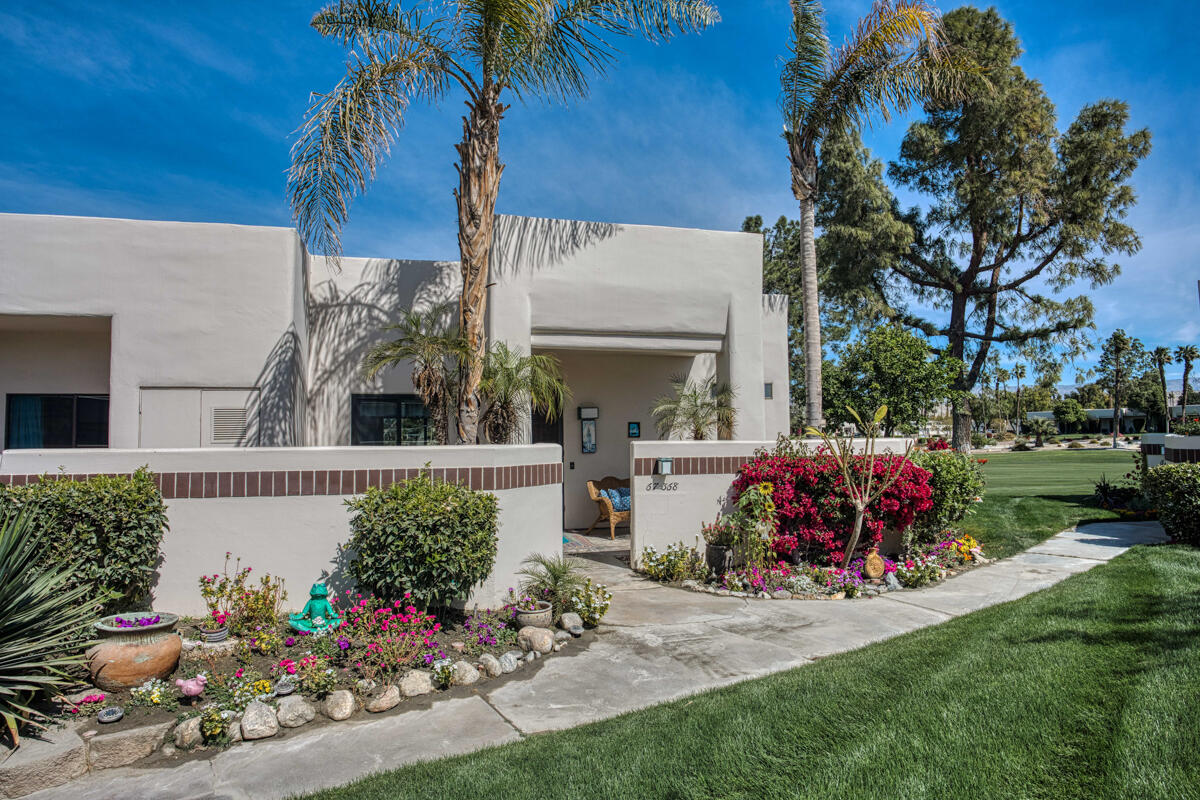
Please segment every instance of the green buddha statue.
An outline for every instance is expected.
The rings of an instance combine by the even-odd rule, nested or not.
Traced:
[[[294,630],[310,633],[316,633],[337,628],[340,624],[341,620],[328,600],[328,590],[324,584],[319,582],[312,585],[310,592],[310,598],[301,612],[289,616],[290,625]]]

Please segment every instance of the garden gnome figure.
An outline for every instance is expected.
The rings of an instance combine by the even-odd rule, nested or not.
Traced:
[[[341,620],[327,599],[328,591],[324,584],[319,582],[312,585],[310,592],[310,598],[301,612],[297,614],[291,614],[289,618],[290,624],[294,630],[310,633],[322,632],[328,629],[336,629],[340,624]]]

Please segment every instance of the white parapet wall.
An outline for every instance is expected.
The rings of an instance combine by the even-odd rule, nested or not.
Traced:
[[[1173,434],[1160,435],[1162,443],[1162,460],[1158,463],[1193,463],[1200,462],[1200,436],[1184,436]]]
[[[202,614],[206,610],[197,588],[198,576],[221,571],[228,551],[259,574],[268,572],[285,578],[290,608],[304,605],[311,583],[326,579],[332,588],[350,588],[353,582],[347,573],[348,556],[339,547],[349,539],[349,513],[345,501],[372,486],[385,487],[428,468],[435,477],[494,493],[499,503],[499,540],[496,566],[490,578],[473,593],[470,602],[485,606],[500,604],[509,587],[515,587],[520,563],[532,553],[561,554],[561,448],[554,444],[514,446],[272,448],[141,450],[12,450],[0,452],[0,483],[23,484],[44,475],[68,475],[80,480],[94,474],[128,474],[145,465],[153,472],[165,499],[170,528],[164,538],[153,592],[155,608],[185,614]]]
[[[1164,461],[1164,454],[1165,434],[1161,433],[1146,433],[1141,436],[1139,443],[1140,450],[1145,458],[1147,468],[1152,468],[1161,465]]]
[[[758,450],[774,448],[775,442],[754,441],[666,441],[631,442],[630,449],[631,501],[631,555],[634,568],[640,567],[642,549],[652,546],[661,552],[671,544],[680,543],[703,550],[702,525],[715,520],[719,514],[732,511],[731,488],[739,470]],[[876,439],[876,452],[902,453],[909,444],[909,439]],[[670,459],[670,474],[660,474],[661,459]],[[807,444],[815,450],[821,442],[811,439]]]

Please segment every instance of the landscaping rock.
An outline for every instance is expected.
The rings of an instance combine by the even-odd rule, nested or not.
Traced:
[[[682,588],[690,589],[694,589],[698,587],[698,581],[692,579],[688,579],[683,581],[681,585]]]
[[[551,652],[554,641],[553,631],[549,629],[531,626],[525,626],[518,632],[518,643],[522,650],[543,653]]]
[[[325,716],[332,720],[339,721],[347,719],[355,712],[356,703],[353,693],[348,690],[342,689],[333,692],[325,699],[322,709]]]
[[[61,785],[84,774],[88,768],[85,742],[75,731],[68,728],[51,729],[39,734],[37,738],[29,736],[22,739],[22,745],[14,751],[0,765],[0,797],[19,797],[37,791]]]
[[[885,577],[885,583],[888,589],[892,591],[897,591],[903,589],[902,585],[894,573],[888,573]]]
[[[520,654],[511,651],[503,654],[498,660],[502,673],[509,674],[515,671],[519,665]]]
[[[164,744],[160,751],[163,755],[168,757],[172,756],[176,754],[177,750],[176,746],[172,743],[168,742],[169,743]]]
[[[368,712],[377,713],[387,711],[395,707],[400,702],[401,696],[399,688],[394,685],[389,685],[384,688],[383,692],[371,700],[365,707]]]
[[[563,647],[563,643],[561,642],[556,642],[553,647],[553,651],[555,652],[559,652]]]
[[[538,655],[534,650],[529,652],[525,653],[522,659],[525,663],[532,662]]]
[[[316,714],[316,708],[300,695],[293,695],[284,698],[280,701],[277,713],[277,719],[280,725],[287,728],[294,728],[299,727],[313,720]]]
[[[434,692],[433,677],[430,672],[417,670],[407,672],[399,683],[400,693],[405,697],[415,697]]]
[[[838,592],[833,594],[829,596],[831,600],[841,600],[846,598],[846,594],[843,590],[842,592]]]
[[[584,627],[582,619],[577,613],[571,612],[567,612],[562,615],[559,622],[559,627],[564,630],[569,632],[572,636],[580,636],[584,631]]]
[[[460,641],[455,641],[450,644],[450,647],[457,652],[460,653],[464,652],[465,648],[465,643]]]
[[[127,765],[152,754],[162,745],[173,723],[165,722],[154,725],[133,728],[117,732],[99,735],[91,739],[88,746],[88,762],[92,769],[108,769]]]
[[[202,742],[201,724],[201,718],[197,716],[188,719],[180,723],[176,728],[174,734],[174,742],[176,747],[183,749],[190,749],[198,745]]]
[[[480,663],[483,667],[485,672],[491,677],[497,677],[503,673],[499,660],[490,653],[486,653],[480,656]]]
[[[571,633],[565,630],[559,630],[555,632],[554,637],[556,642],[572,640],[573,636]]]
[[[278,732],[279,726],[275,711],[268,705],[260,701],[252,701],[245,709],[240,727],[243,738],[247,741],[273,737]]]
[[[453,664],[451,671],[451,685],[471,685],[479,681],[480,677],[479,671],[473,666],[467,662],[461,660]]]
[[[359,692],[363,694],[368,694],[374,691],[377,685],[374,680],[363,678],[365,679],[359,679],[356,683],[356,687]]]
[[[228,734],[231,743],[237,743],[243,741],[243,735],[240,722],[235,720],[230,724]]]
[[[730,596],[731,592],[726,589],[717,589],[715,592],[716,595],[721,596]]]
[[[792,595],[788,590],[784,589],[777,589],[770,595],[774,599],[790,599]]]

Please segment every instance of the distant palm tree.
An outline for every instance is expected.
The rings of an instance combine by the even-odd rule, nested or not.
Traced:
[[[1181,416],[1186,419],[1186,411],[1188,402],[1189,386],[1189,379],[1193,363],[1200,359],[1200,349],[1193,345],[1186,345],[1175,348],[1175,358],[1178,362],[1183,364],[1183,371],[1181,397]]]
[[[1028,434],[1036,437],[1036,447],[1042,447],[1044,443],[1044,437],[1048,436],[1052,436],[1058,433],[1058,429],[1055,423],[1051,420],[1043,418],[1035,418],[1030,420],[1027,429]]]
[[[336,260],[341,254],[341,234],[353,197],[369,185],[404,121],[405,110],[414,99],[434,105],[459,88],[467,97],[458,157],[458,234],[462,280],[458,325],[469,345],[457,395],[459,440],[475,444],[480,411],[478,394],[486,348],[484,325],[495,206],[503,167],[499,159],[500,123],[508,107],[502,99],[506,90],[515,97],[566,100],[586,96],[590,74],[604,72],[617,56],[610,38],[639,34],[654,42],[681,32],[698,31],[719,21],[717,10],[708,0],[424,0],[405,10],[402,0],[341,0],[316,13],[310,24],[322,35],[349,48],[346,75],[330,93],[315,95],[292,151],[288,179],[291,207],[306,243]]]
[[[452,409],[456,377],[469,352],[468,344],[448,322],[453,310],[443,305],[425,312],[410,310],[402,312],[400,322],[384,329],[399,333],[393,340],[377,344],[368,351],[363,362],[363,373],[369,379],[374,379],[382,370],[410,361],[412,369],[411,377],[414,389],[430,412],[438,445],[449,442],[449,421]]]
[[[1011,373],[1016,381],[1015,412],[1016,423],[1015,432],[1017,436],[1021,435],[1022,420],[1021,417],[1021,379],[1026,376],[1026,368],[1024,364],[1019,363],[1014,365]]]
[[[1157,370],[1164,402],[1165,432],[1170,433],[1170,407],[1165,374],[1165,367],[1174,362],[1169,348],[1161,346],[1153,349],[1150,354],[1152,362]]]
[[[731,439],[736,415],[733,403],[737,393],[727,382],[720,382],[713,376],[701,381],[690,381],[685,375],[676,375],[669,380],[674,394],[661,397],[656,400],[651,410],[661,437],[668,438],[675,435],[696,440],[705,440],[715,433],[718,438]]]
[[[819,0],[790,0],[792,15],[790,55],[781,72],[781,104],[791,167],[792,190],[801,210],[801,247],[806,407],[806,425],[820,429],[824,424],[822,397],[822,359],[818,281],[815,245],[815,210],[819,153],[822,142],[832,134],[857,129],[875,112],[886,121],[913,105],[934,99],[947,99],[964,95],[963,78],[972,71],[968,65],[944,51],[940,16],[925,0],[878,0],[841,47],[831,48],[824,21],[824,10]]]
[[[994,393],[997,408],[996,411],[998,419],[1002,420],[1007,416],[1001,399],[1000,390],[1001,384],[1006,385],[1008,380],[1011,378],[1011,373],[1006,369],[997,366],[994,369],[994,378],[995,382]]]
[[[524,355],[519,349],[510,348],[501,340],[492,344],[486,355],[479,392],[487,406],[479,421],[487,440],[493,443],[512,443],[521,423],[531,410],[539,411],[551,422],[561,414],[569,392],[558,358],[547,354]]]

